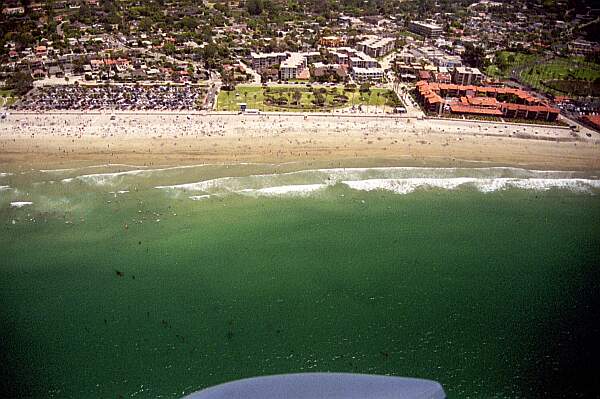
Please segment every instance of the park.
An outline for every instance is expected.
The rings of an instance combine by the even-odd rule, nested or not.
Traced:
[[[376,112],[391,112],[393,108],[401,104],[395,93],[391,90],[379,88],[372,88],[366,84],[358,86],[350,84],[342,86],[293,85],[261,86],[249,86],[239,85],[231,90],[222,90],[218,97],[217,110],[224,111],[238,111],[241,103],[245,103],[247,108],[265,111],[300,112],[324,112],[346,108],[357,108],[368,107]]]

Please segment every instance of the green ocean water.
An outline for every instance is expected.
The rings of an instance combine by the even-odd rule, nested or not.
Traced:
[[[597,372],[600,306],[600,201],[597,192],[554,188],[546,190],[509,188],[484,193],[468,185],[447,189],[424,186],[403,195],[386,190],[360,191],[338,182],[306,195],[245,195],[243,189],[231,193],[231,186],[257,188],[257,180],[226,180],[229,191],[217,194],[204,188],[202,200],[190,200],[191,193],[154,188],[161,185],[195,182],[219,177],[270,172],[263,166],[167,170],[151,173],[66,180],[83,174],[82,170],[7,174],[0,183],[11,188],[0,191],[0,362],[3,397],[70,398],[179,397],[205,387],[245,377],[293,372],[335,371],[417,377],[438,380],[451,398],[597,397],[598,380],[586,380]],[[285,184],[316,183],[304,175],[280,177]],[[18,200],[34,202],[18,209],[9,203]],[[479,176],[483,171],[459,171]]]

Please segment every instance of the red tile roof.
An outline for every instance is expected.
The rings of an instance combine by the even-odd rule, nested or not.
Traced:
[[[484,108],[454,104],[450,104],[450,108],[453,113],[459,113],[478,114],[482,115],[501,116],[504,114],[498,109]]]
[[[582,117],[591,124],[594,125],[595,128],[600,129],[600,115],[591,116],[589,115]]]
[[[492,107],[498,107],[499,103],[497,99],[493,97],[468,97],[468,103],[471,105],[483,106]]]
[[[506,87],[501,87],[461,85],[419,81],[416,85],[419,92],[426,100],[430,104],[444,102],[438,92],[443,90],[447,91],[470,92],[484,94],[488,95],[489,93],[506,94],[514,95],[526,104],[506,103],[501,103],[494,97],[461,96],[460,103],[453,104],[453,112],[465,112],[486,114],[486,112],[476,111],[474,109],[481,109],[481,107],[489,107],[486,109],[501,108],[504,110],[520,110],[534,112],[545,112],[553,114],[559,114],[558,110],[549,106],[544,102],[534,97],[529,93],[524,90]],[[454,111],[454,110],[463,109],[463,111]],[[479,106],[480,108],[472,107]]]

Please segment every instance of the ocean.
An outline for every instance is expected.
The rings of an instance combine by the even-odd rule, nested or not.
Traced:
[[[247,377],[294,372],[349,372],[426,378],[440,381],[450,398],[521,398],[598,397],[597,365],[600,310],[600,180],[595,172],[534,171],[515,168],[435,168],[411,167],[317,168],[289,165],[246,164],[149,167],[130,165],[97,165],[55,170],[2,170],[0,176],[0,369],[0,389],[5,397],[66,398],[176,398],[208,386]]]

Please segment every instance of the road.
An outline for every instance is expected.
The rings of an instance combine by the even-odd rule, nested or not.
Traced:
[[[243,66],[245,68],[246,72],[252,75],[253,79],[252,83],[257,84],[257,85],[261,84],[261,78],[260,74],[259,74],[248,65],[241,61],[239,61],[239,64]]]
[[[215,110],[217,105],[217,100],[222,84],[217,73],[211,71],[209,81],[209,89],[203,105],[203,109],[208,110]]]

